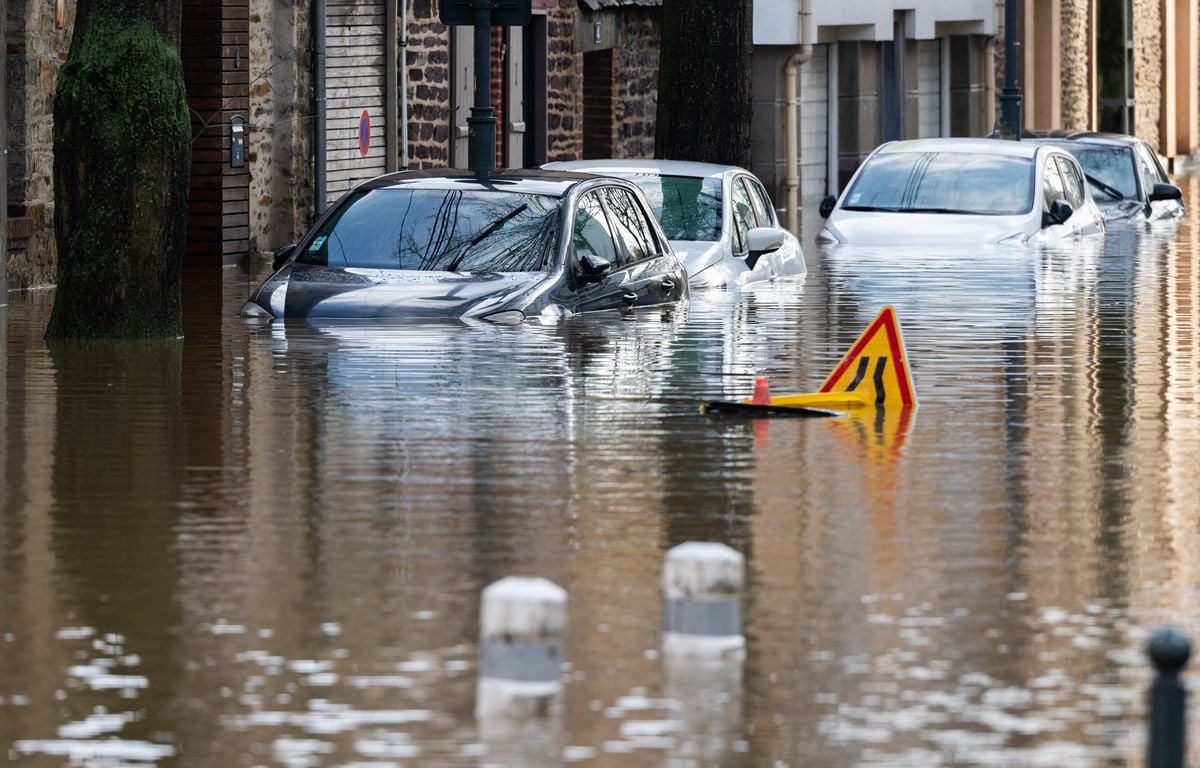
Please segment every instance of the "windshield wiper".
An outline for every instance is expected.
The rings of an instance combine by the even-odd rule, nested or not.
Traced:
[[[957,214],[970,215],[978,215],[979,212],[970,210],[942,207],[909,207],[901,209],[902,212],[913,213]]]
[[[876,211],[891,212],[897,212],[903,209],[896,207],[878,206],[862,205],[845,205],[841,207],[844,210],[866,212]]]
[[[1099,180],[1088,174],[1084,174],[1085,178],[1087,182],[1106,194],[1116,200],[1124,199],[1124,195],[1120,191],[1104,182]]]
[[[456,271],[470,249],[492,234],[502,226],[528,208],[528,203],[523,203],[511,211],[500,217],[488,225],[467,242],[447,267],[446,271]]]

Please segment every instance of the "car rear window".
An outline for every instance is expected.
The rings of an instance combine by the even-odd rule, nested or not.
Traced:
[[[334,267],[375,268],[432,271],[469,271],[524,272],[545,270],[557,243],[559,199],[555,197],[502,191],[473,191],[401,187],[355,192],[341,203],[296,260],[303,263]]]
[[[1025,213],[1033,209],[1034,163],[1028,158],[949,152],[883,152],[870,158],[847,193],[843,209],[850,210],[1007,215]]]
[[[716,241],[720,239],[722,228],[722,192],[720,179],[650,174],[639,174],[628,176],[644,193],[668,240],[687,241]]]

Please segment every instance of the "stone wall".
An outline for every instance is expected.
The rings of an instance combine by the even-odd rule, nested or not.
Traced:
[[[657,101],[658,67],[660,45],[657,9],[632,8],[620,10],[619,40],[621,45],[615,52],[615,112],[616,138],[614,156],[622,158],[653,158]]]
[[[1163,78],[1163,25],[1161,0],[1133,0],[1134,77],[1134,119],[1133,132],[1157,150],[1161,150],[1160,123],[1164,85]]]
[[[408,82],[408,111],[409,167],[418,168],[448,167],[450,159],[450,129],[452,121],[450,83],[450,37],[448,28],[440,23],[434,3],[429,0],[415,0],[410,10],[407,29],[408,45],[404,53]]]
[[[582,156],[582,84],[583,54],[575,51],[575,24],[578,13],[575,3],[561,3],[548,11],[547,36],[547,161],[573,160]]]
[[[8,224],[9,260],[9,289],[16,289],[53,284],[56,278],[56,248],[53,229],[53,97],[58,70],[66,59],[74,16],[75,0],[65,0],[63,25],[57,24],[55,3],[26,0],[8,0],[6,49],[9,78],[6,109],[9,141],[12,151],[8,156],[8,200],[11,213]]]
[[[311,120],[312,88],[310,47],[311,17],[307,4],[289,0],[250,0],[248,57],[250,83],[247,134],[247,163],[250,169],[249,204],[250,255],[270,253],[279,246],[297,241],[311,222],[313,215],[313,153]]]
[[[1090,126],[1092,109],[1091,98],[1091,21],[1090,0],[1061,0],[1061,111],[1063,128],[1073,130],[1084,130]]]

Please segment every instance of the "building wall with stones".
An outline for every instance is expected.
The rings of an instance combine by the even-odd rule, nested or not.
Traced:
[[[241,54],[248,60],[250,81],[246,131],[246,160],[249,172],[249,248],[251,256],[269,253],[284,243],[296,241],[313,221],[313,124],[314,102],[311,52],[312,0],[249,0],[249,37]],[[58,18],[56,0],[7,0],[6,54],[7,86],[5,111],[12,153],[7,156],[9,212],[8,232],[10,289],[52,284],[57,277],[53,227],[53,95],[57,73],[68,52],[76,0],[61,0],[62,17]],[[453,138],[451,34],[438,18],[438,0],[407,0],[407,44],[397,52],[407,77],[409,168],[437,168],[449,165]],[[604,11],[619,31],[614,51],[613,154],[619,157],[652,157],[659,53],[656,0],[638,0],[635,6],[612,0],[613,6]],[[583,73],[577,34],[582,12],[577,0],[533,0],[546,20],[546,160],[570,160],[582,157]]]
[[[614,64],[617,74],[614,110],[616,127],[615,156],[622,158],[654,158],[655,119],[657,104],[658,70],[660,43],[657,10],[631,9],[620,11],[619,41]]]
[[[1062,0],[1061,15],[1062,52],[1061,57],[1061,116],[1064,130],[1085,130],[1091,124],[1092,104],[1091,81],[1090,74],[1092,67],[1090,0]]]
[[[1155,148],[1162,149],[1162,144],[1159,127],[1162,114],[1164,82],[1163,77],[1163,36],[1168,33],[1163,27],[1161,0],[1134,0],[1132,21],[1134,49],[1134,122],[1131,130]]]
[[[313,152],[311,120],[313,98],[311,57],[308,42],[311,31],[311,14],[307,4],[293,0],[250,0],[248,58],[250,84],[246,143],[250,180],[249,184],[250,212],[249,220],[251,253],[267,253],[282,245],[296,241],[311,222],[313,209]]]
[[[53,231],[53,100],[57,73],[67,56],[76,0],[65,0],[61,3],[26,0],[8,0],[5,48],[8,81],[6,93],[8,104],[4,105],[11,151],[7,156],[9,214],[5,233],[9,247],[9,289],[18,289],[49,285],[56,280],[56,249]]]
[[[450,85],[451,66],[449,29],[440,23],[434,0],[414,0],[410,8],[407,32],[407,46],[404,55],[408,84],[408,153],[410,168],[446,167],[449,163],[450,155],[451,100]]]

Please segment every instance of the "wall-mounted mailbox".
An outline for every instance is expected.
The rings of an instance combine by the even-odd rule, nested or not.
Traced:
[[[245,163],[245,121],[243,117],[239,116],[234,116],[231,120],[230,151],[230,161],[231,167],[237,168],[244,167]]]

